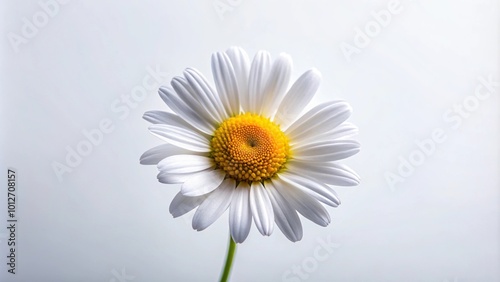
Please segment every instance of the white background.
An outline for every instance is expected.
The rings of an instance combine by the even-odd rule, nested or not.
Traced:
[[[13,167],[18,173],[16,275],[7,273],[6,190],[6,172],[1,172],[0,211],[0,281],[217,281],[224,258],[228,236],[227,213],[203,233],[192,230],[188,219],[173,219],[168,212],[169,203],[180,187],[158,183],[156,167],[139,165],[139,155],[162,142],[151,135],[141,115],[148,110],[167,109],[153,88],[144,99],[118,111],[114,107],[127,105],[121,101],[149,76],[148,67],[166,73],[164,84],[187,67],[196,67],[210,78],[210,54],[233,45],[243,46],[252,57],[259,49],[268,49],[274,56],[287,51],[294,60],[294,78],[313,66],[323,73],[323,81],[314,103],[340,98],[350,102],[355,111],[349,120],[359,126],[362,152],[345,162],[363,177],[359,187],[337,187],[343,205],[331,211],[332,224],[324,229],[304,219],[304,239],[291,244],[277,228],[271,237],[262,237],[253,226],[248,239],[238,247],[231,281],[499,281],[499,90],[497,85],[487,98],[477,99],[474,95],[482,77],[492,76],[498,82],[499,17],[497,1],[396,0],[397,11],[380,30],[373,29],[367,45],[355,47],[356,30],[375,24],[373,14],[387,9],[389,1],[229,1],[230,10],[218,13],[213,6],[228,1],[88,1],[72,0],[56,5],[44,24],[43,7],[36,1],[3,1],[1,5],[0,144],[1,170]],[[68,146],[74,149],[85,137],[82,132],[96,129],[103,120],[111,121],[113,132],[103,134],[102,141],[59,181],[53,167],[54,161],[65,165]],[[412,156],[421,163],[392,186],[386,179],[387,173],[399,174],[398,167]],[[446,138],[425,156],[414,142],[431,138],[434,130],[441,130]],[[329,241],[336,247],[318,257],[319,240]],[[340,49],[347,43],[359,50],[348,57]],[[454,105],[470,104],[462,117],[454,111]],[[39,26],[27,34],[24,19]]]

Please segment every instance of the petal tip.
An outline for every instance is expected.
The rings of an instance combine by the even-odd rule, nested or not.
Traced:
[[[310,73],[316,76],[321,77],[322,77],[322,75],[320,71],[316,68],[312,67],[314,68],[312,68],[309,70],[307,71]]]

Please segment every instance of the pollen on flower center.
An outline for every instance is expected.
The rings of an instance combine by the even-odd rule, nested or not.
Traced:
[[[278,126],[267,118],[250,113],[246,113],[228,119],[221,123],[215,132],[211,142],[211,155],[214,159],[218,167],[226,172],[228,176],[239,181],[248,181],[246,182],[261,181],[270,178],[281,169],[289,157],[289,146],[288,139]]]

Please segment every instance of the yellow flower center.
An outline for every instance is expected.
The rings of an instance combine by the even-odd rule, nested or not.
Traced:
[[[218,167],[226,172],[228,176],[238,181],[248,181],[246,182],[261,181],[270,178],[281,169],[289,157],[289,143],[287,138],[277,125],[267,118],[255,114],[245,113],[228,119],[221,123],[215,132],[211,142],[211,155],[214,159]]]

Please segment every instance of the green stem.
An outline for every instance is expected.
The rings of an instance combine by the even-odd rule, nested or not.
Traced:
[[[220,282],[227,282],[229,277],[236,248],[236,244],[230,234],[229,239],[229,243],[227,255],[225,264],[221,279],[220,278]]]

